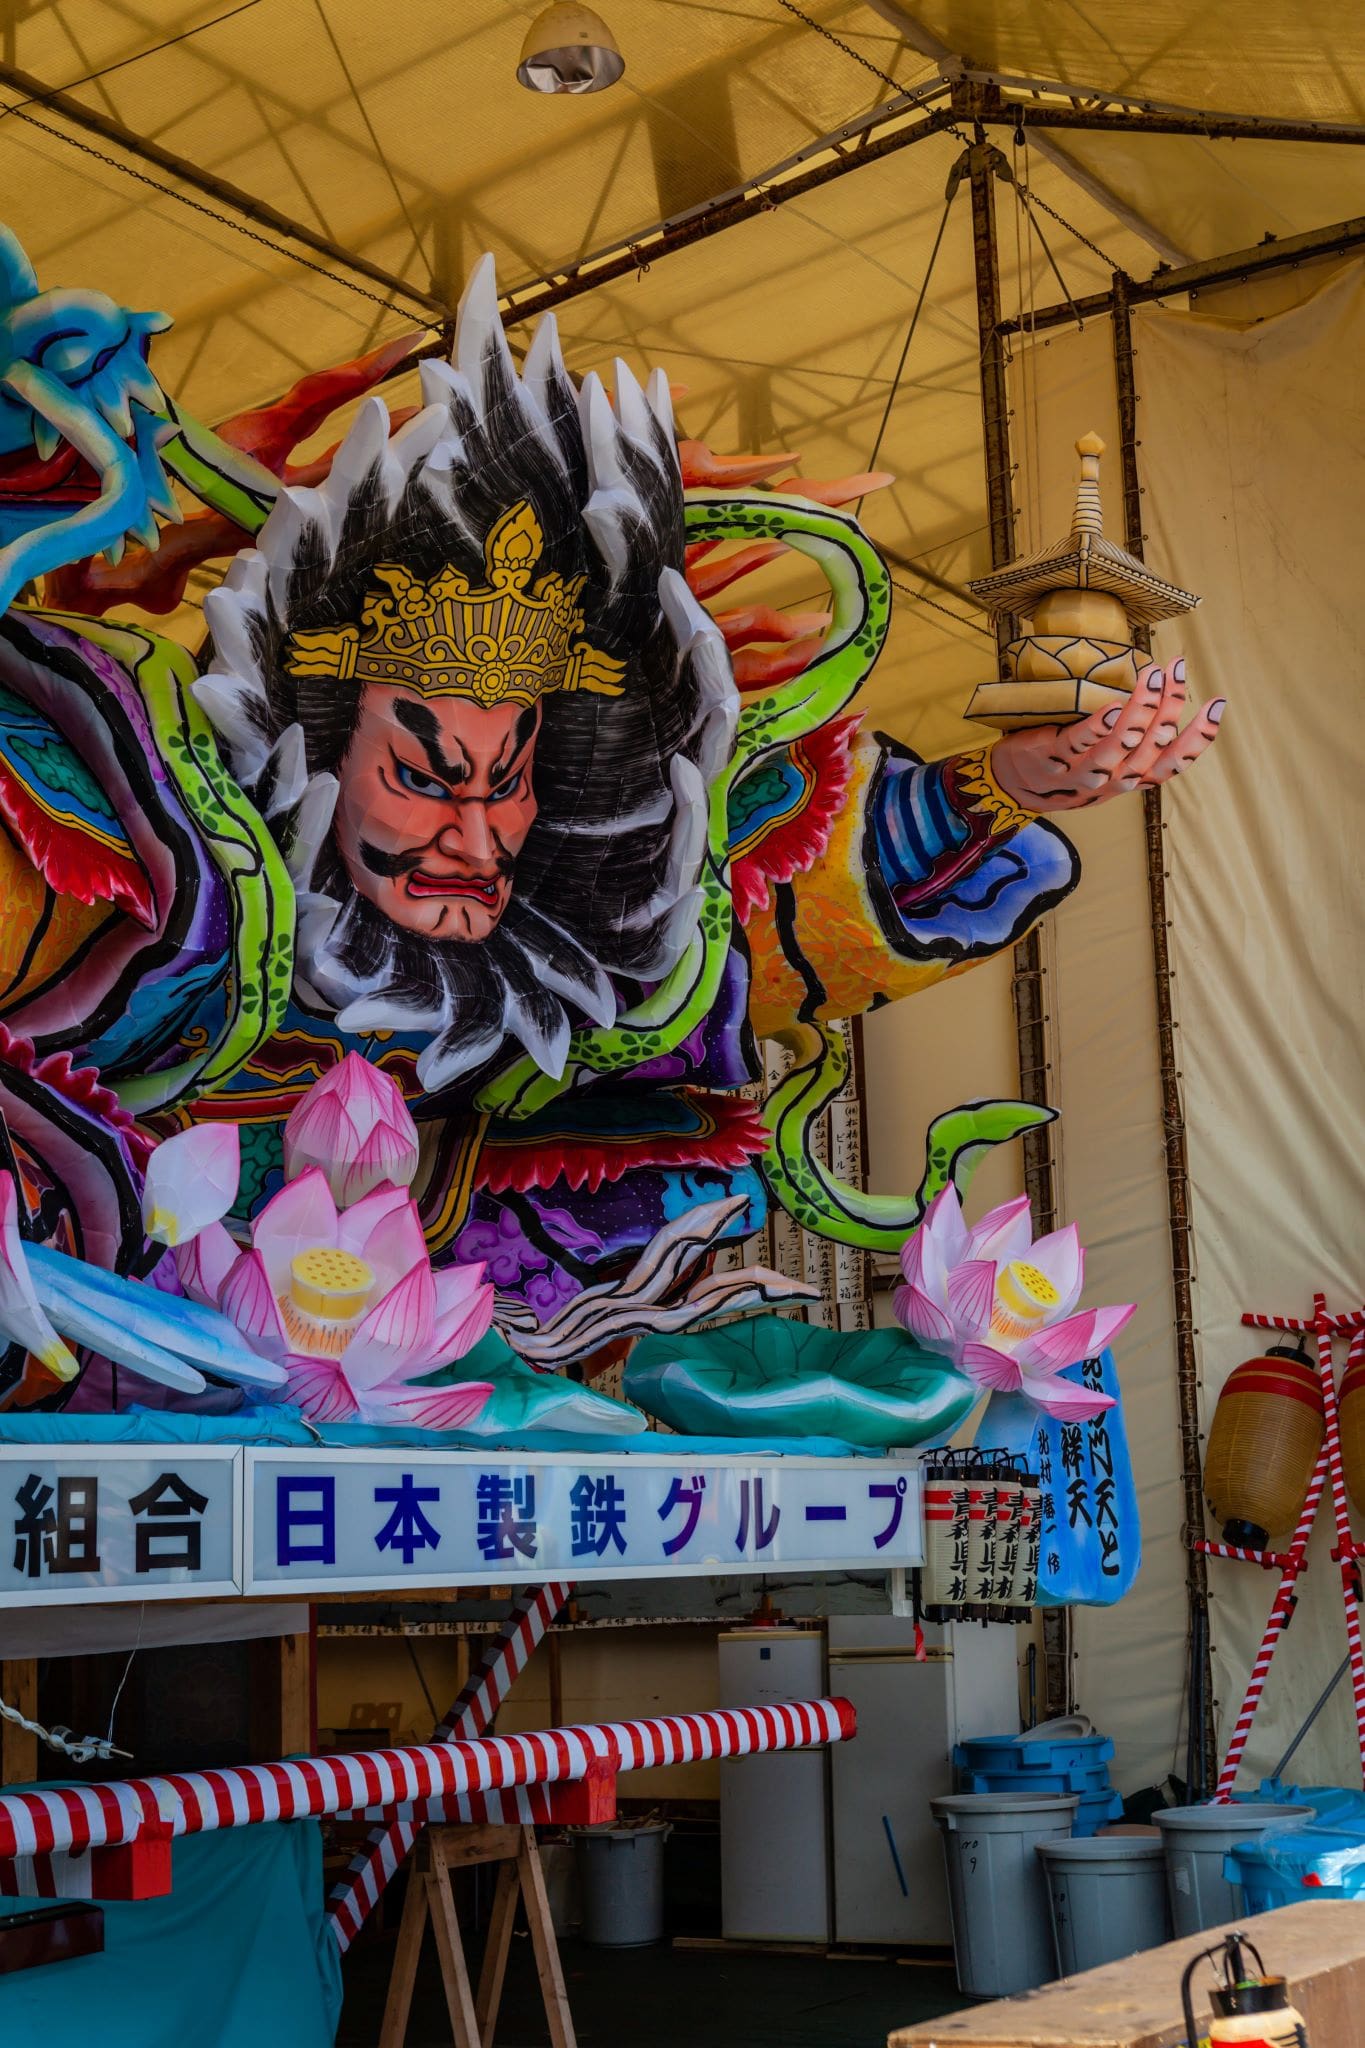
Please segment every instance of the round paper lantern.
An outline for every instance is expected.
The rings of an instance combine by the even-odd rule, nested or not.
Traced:
[[[1271,1535],[1294,1528],[1322,1445],[1325,1427],[1322,1393],[1317,1366],[1301,1346],[1277,1346],[1237,1367],[1222,1388],[1209,1432],[1204,1462],[1204,1490],[1225,1542],[1254,1549],[1266,1549]],[[1361,1411],[1362,1440],[1365,1444],[1365,1411]]]
[[[1338,1391],[1339,1425],[1344,1476],[1352,1501],[1365,1514],[1365,1358],[1348,1363]]]

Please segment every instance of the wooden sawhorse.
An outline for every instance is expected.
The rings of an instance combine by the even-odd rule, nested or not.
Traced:
[[[435,1824],[425,1827],[415,1845],[378,2048],[403,2048],[423,1938],[429,1917],[434,1929],[454,2048],[492,2048],[519,1895],[524,1901],[552,2048],[577,2048],[534,1826]],[[477,1991],[472,1990],[450,1882],[451,1869],[494,1862],[500,1865]]]

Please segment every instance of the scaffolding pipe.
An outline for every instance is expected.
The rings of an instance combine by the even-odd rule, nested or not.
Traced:
[[[1162,791],[1154,787],[1143,790],[1146,867],[1152,940],[1168,1226],[1170,1237],[1191,1672],[1190,1700],[1201,1702],[1200,1726],[1190,1731],[1199,1748],[1206,1783],[1216,1770],[1216,1737],[1213,1714],[1206,1558],[1192,1546],[1203,1533],[1203,1498],[1198,1369],[1193,1306],[1193,1259],[1186,1127],[1177,1056],[1169,934],[1172,922],[1167,899]],[[1132,281],[1121,270],[1114,274],[1110,320],[1118,420],[1124,547],[1141,561],[1145,556],[1138,453],[1137,392],[1130,304]],[[1138,627],[1133,637],[1144,653],[1150,653],[1150,632]]]
[[[1355,217],[1295,236],[1267,240],[1255,246],[1176,268],[1160,268],[1145,280],[1126,280],[1127,304],[1131,305],[1159,300],[1223,283],[1239,282],[1256,275],[1336,254],[1348,253],[1365,245],[1365,218]],[[1110,313],[1114,298],[1113,289],[1040,309],[1020,318],[1001,322],[1001,334],[1033,333],[1073,323],[1078,313],[1083,317]]]

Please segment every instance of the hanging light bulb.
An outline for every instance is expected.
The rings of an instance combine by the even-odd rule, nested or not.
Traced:
[[[540,93],[579,94],[602,90],[614,84],[624,74],[624,60],[612,32],[601,16],[590,8],[558,0],[537,17],[526,35],[517,69],[518,80],[529,89]]]

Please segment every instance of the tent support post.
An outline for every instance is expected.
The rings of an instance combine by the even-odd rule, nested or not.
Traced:
[[[998,568],[1013,559],[1016,547],[1006,343],[1001,314],[995,184],[980,125],[968,161],[977,323],[980,348],[980,389],[992,566]],[[1036,926],[1014,947],[1012,979],[1021,1097],[1047,1105],[1050,1093],[1050,1046],[1045,995],[1046,968],[1040,930]],[[1071,1711],[1073,1665],[1070,1611],[1058,1608],[1043,1615],[1044,1695],[1041,1712],[1045,1718]],[[1024,1185],[1039,1233],[1055,1229],[1058,1220],[1053,1125],[1026,1133],[1022,1141]],[[960,119],[975,118],[974,98],[970,88],[956,88],[953,109]],[[1007,616],[997,622],[997,644],[1002,650],[1018,629]]]
[[[969,178],[977,319],[981,346],[980,373],[983,436],[992,567],[1000,567],[1014,557],[1013,467],[1010,440],[1005,344],[1000,331],[1001,308],[994,180],[980,140],[970,152]],[[1014,948],[1013,989],[1022,1094],[1046,1103],[1049,1064],[1042,985],[1045,972],[1040,936],[1035,927]],[[1050,1126],[1026,1134],[1023,1140],[1025,1189],[1031,1200],[1036,1228],[1041,1232],[1056,1227],[1056,1195]],[[1014,622],[1002,617],[997,628],[1001,647],[1014,635]]]
[[[1211,1783],[1217,1766],[1209,1643],[1206,1557],[1193,1546],[1203,1532],[1199,1394],[1192,1287],[1192,1249],[1186,1128],[1176,1049],[1161,789],[1143,791],[1147,876],[1150,907],[1177,1360],[1176,1364],[1191,1669],[1187,1700],[1191,1712],[1197,1699],[1203,1708],[1197,1739],[1202,1753],[1204,1783]],[[1110,314],[1119,429],[1119,454],[1125,548],[1141,560],[1144,556],[1138,448],[1136,385],[1131,310],[1132,281],[1121,271],[1115,273]],[[1144,628],[1134,638],[1149,653],[1151,637]]]
[[[968,162],[977,320],[980,343],[980,387],[992,567],[999,567],[1012,559],[1016,549],[1005,342],[1002,333],[994,178],[979,131]],[[1050,1063],[1043,986],[1045,971],[1040,934],[1035,926],[1013,949],[1013,988],[1022,1096],[1046,1104]],[[1024,1134],[1023,1145],[1025,1189],[1031,1199],[1036,1231],[1048,1232],[1056,1227],[1056,1187],[1050,1125]],[[1004,617],[997,626],[1001,647],[1014,637],[1014,621]]]

